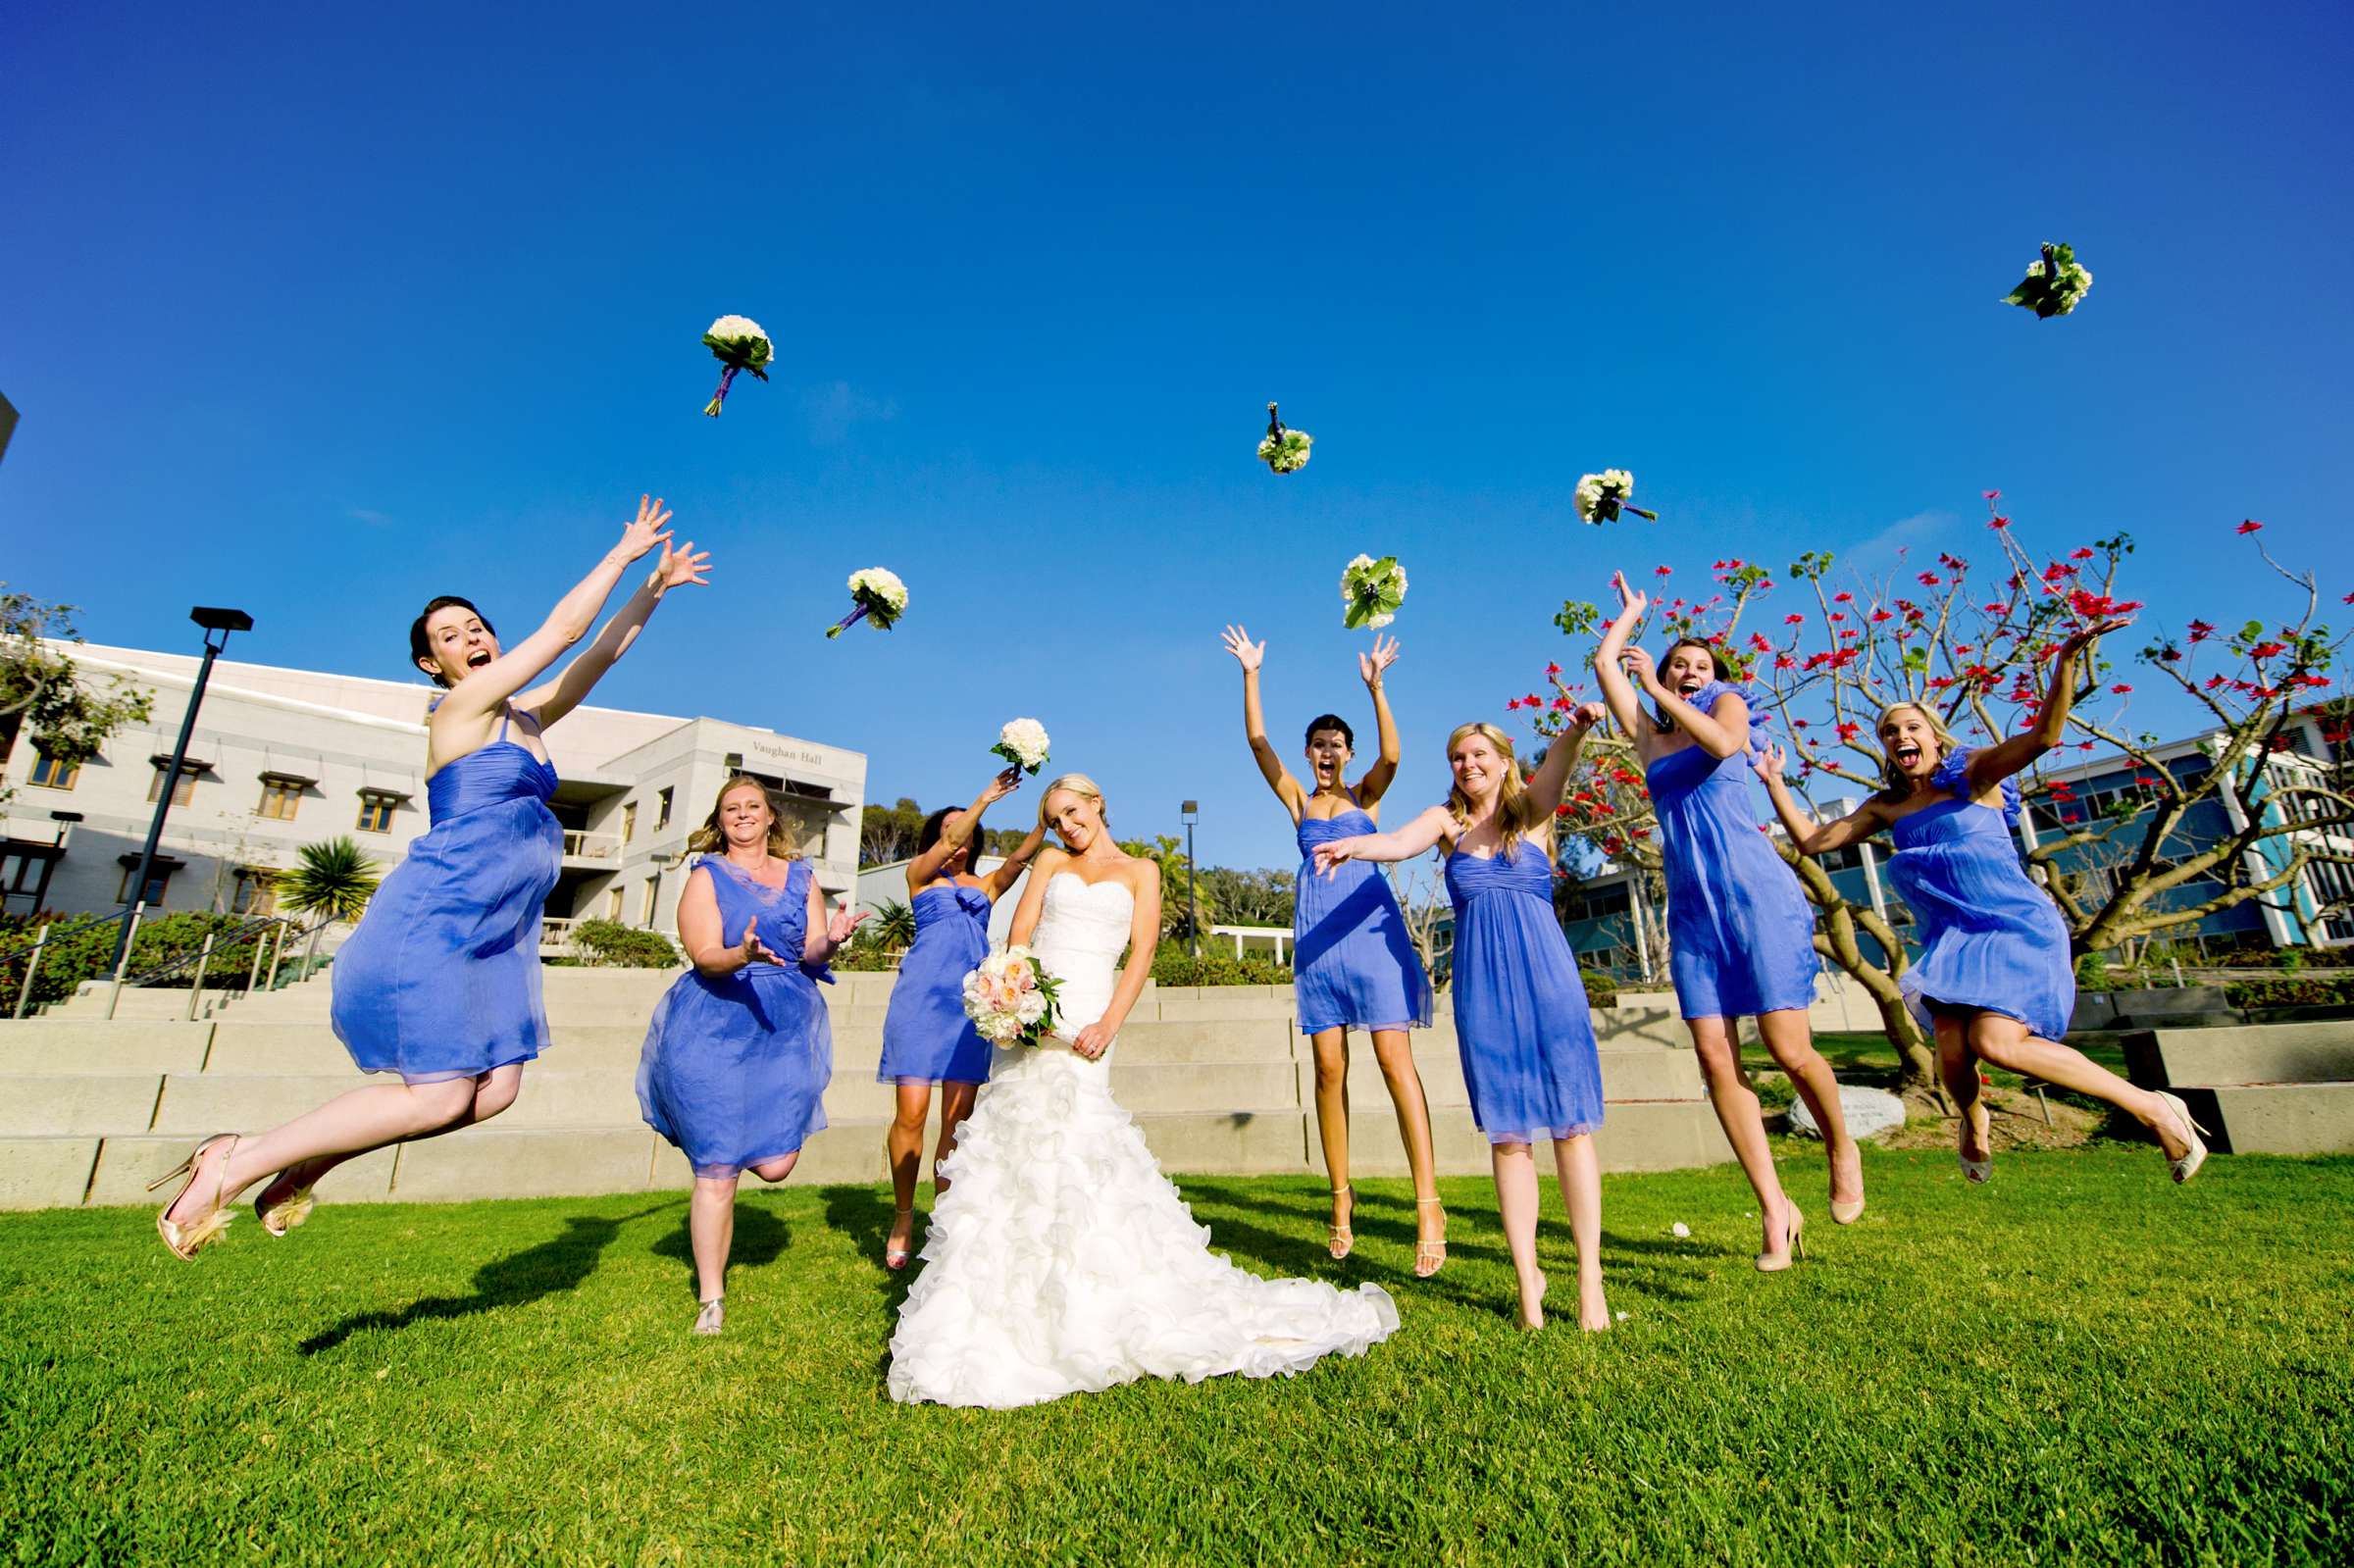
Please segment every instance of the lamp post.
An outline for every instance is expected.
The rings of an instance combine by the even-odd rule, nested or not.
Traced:
[[[214,663],[231,632],[252,630],[253,618],[241,610],[199,606],[190,611],[190,620],[205,631],[204,653],[153,815],[127,903],[134,907],[143,902],[166,819],[180,776],[198,713]],[[119,981],[128,962],[132,931],[131,922],[126,919],[114,959],[116,976]]]
[[[1195,885],[1194,829],[1198,819],[1198,801],[1188,799],[1181,803],[1181,817],[1186,829],[1187,852],[1187,886],[1188,894],[1189,957],[1199,961],[1199,930],[1198,907]]]

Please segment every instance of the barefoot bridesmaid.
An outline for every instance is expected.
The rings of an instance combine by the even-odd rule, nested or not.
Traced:
[[[171,1175],[187,1178],[156,1222],[173,1253],[187,1259],[222,1234],[230,1201],[252,1184],[277,1172],[254,1204],[263,1229],[279,1237],[309,1217],[314,1184],[342,1160],[391,1143],[438,1136],[493,1117],[514,1101],[524,1067],[548,1041],[539,983],[538,935],[543,903],[557,881],[562,832],[545,804],[558,784],[541,735],[579,705],[632,643],[671,587],[706,582],[708,557],[686,545],[674,552],[661,501],[644,499],[619,541],[528,638],[505,651],[486,618],[465,598],[435,597],[410,628],[413,663],[446,690],[430,715],[427,771],[432,827],[383,884],[332,969],[333,1028],[361,1070],[400,1080],[359,1087],[261,1136],[214,1135]],[[660,562],[632,598],[553,682],[523,689],[582,638],[629,564],[659,547]]]

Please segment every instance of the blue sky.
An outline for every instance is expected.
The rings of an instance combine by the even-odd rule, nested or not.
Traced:
[[[612,703],[753,722],[868,751],[873,791],[943,803],[979,787],[997,724],[1031,713],[1105,786],[1122,832],[1175,831],[1177,800],[1200,797],[1204,861],[1290,864],[1290,830],[1244,751],[1226,620],[1270,638],[1269,714],[1280,743],[1319,708],[1364,714],[1335,582],[1350,554],[1397,552],[1413,576],[1393,689],[1407,740],[1401,803],[1441,796],[1445,730],[1502,707],[1568,645],[1549,623],[1563,596],[1599,597],[1612,566],[1670,565],[1695,583],[1713,558],[1980,550],[1979,490],[2000,486],[2023,535],[2047,550],[2124,527],[2142,542],[2128,589],[2161,623],[2277,614],[2280,601],[2228,529],[2253,515],[2284,557],[2337,565],[2352,481],[2354,27],[2342,6],[2013,8],[1927,19],[1887,7],[1439,10],[1418,6],[698,8],[690,23],[623,7],[195,8],[26,2],[0,60],[0,386],[24,417],[0,473],[1,572],[19,587],[78,603],[94,641],[191,646],[190,602],[240,604],[258,619],[238,657],[399,677],[406,622],[432,593],[465,592],[520,632],[603,550],[640,490],[659,490],[719,563],[713,587],[676,600],[601,692]],[[1995,304],[2044,239],[2070,239],[2097,278],[2082,310],[2051,324]],[[755,316],[778,341],[779,370],[702,420],[715,370],[696,337],[723,311]],[[896,568],[915,598],[898,631],[822,641],[851,568]],[[1567,510],[1580,472],[1626,466],[1663,522],[1589,531]],[[1318,441],[1308,469],[1278,481],[1251,458],[1269,397]]]

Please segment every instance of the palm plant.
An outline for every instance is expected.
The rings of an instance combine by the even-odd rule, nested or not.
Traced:
[[[896,900],[886,900],[881,903],[872,929],[879,943],[887,951],[901,950],[912,944],[917,933],[917,926],[913,910],[909,904]]]
[[[321,935],[329,923],[357,920],[378,886],[377,862],[364,854],[352,836],[342,835],[299,848],[295,867],[279,875],[275,884],[280,907],[315,917],[304,967],[305,978],[311,975]]]

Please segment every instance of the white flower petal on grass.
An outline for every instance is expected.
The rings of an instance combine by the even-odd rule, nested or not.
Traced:
[[[1689,1226],[1682,1222],[1676,1222],[1670,1226],[1670,1234],[1677,1239],[1688,1239],[1691,1234]]]

